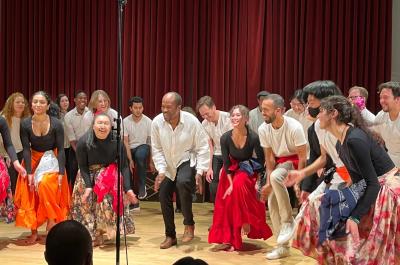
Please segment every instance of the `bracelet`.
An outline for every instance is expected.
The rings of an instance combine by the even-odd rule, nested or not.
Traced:
[[[361,223],[360,222],[360,220],[354,217],[350,216],[349,219],[353,221],[357,224]]]

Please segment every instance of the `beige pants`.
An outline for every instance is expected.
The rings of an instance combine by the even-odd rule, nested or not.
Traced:
[[[270,176],[270,183],[272,187],[272,192],[268,199],[268,208],[273,227],[273,232],[276,237],[279,235],[282,223],[289,223],[293,222],[292,212],[292,208],[290,202],[289,194],[287,189],[283,182],[287,175],[289,171],[294,169],[292,161],[287,161],[276,166],[275,170],[273,170]]]

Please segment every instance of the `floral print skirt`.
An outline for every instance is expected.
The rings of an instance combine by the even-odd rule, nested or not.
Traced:
[[[303,254],[314,258],[318,260],[319,264],[355,264],[359,265],[374,264],[385,265],[400,264],[400,175],[392,172],[380,177],[379,180],[381,187],[376,202],[370,210],[361,220],[359,225],[360,243],[357,247],[352,239],[351,235],[335,240],[328,241],[320,247],[318,247],[318,234],[320,222],[320,214],[319,209],[321,202],[322,194],[311,197],[302,207],[297,218],[297,230],[293,242],[293,246],[303,252]]]
[[[86,203],[82,203],[81,199],[85,191],[85,183],[79,171],[78,171],[72,195],[72,206],[70,212],[70,218],[82,223],[87,228],[91,235],[93,240],[105,234],[109,240],[115,238],[117,213],[113,210],[113,196],[107,193],[99,203],[96,193],[92,192],[87,199]],[[133,219],[129,212],[129,207],[125,205],[123,213],[125,213],[121,217],[121,232],[126,232],[126,234],[133,234],[135,230]],[[92,182],[96,183],[99,175],[107,167],[100,167],[90,171],[90,175]]]

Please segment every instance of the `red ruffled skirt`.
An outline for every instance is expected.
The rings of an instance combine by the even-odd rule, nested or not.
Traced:
[[[224,199],[223,196],[229,185],[229,181],[224,168],[222,168],[216,196],[213,220],[213,223],[209,233],[208,239],[208,243],[230,244],[236,249],[241,249],[242,245],[242,240],[241,231],[243,224],[250,224],[250,230],[247,237],[253,239],[267,239],[272,236],[272,232],[266,221],[266,213],[265,204],[258,200],[255,185],[257,180],[256,175],[250,176],[240,169],[236,170],[232,178],[233,182],[233,192]]]

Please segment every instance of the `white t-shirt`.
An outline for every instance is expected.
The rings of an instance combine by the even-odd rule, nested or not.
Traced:
[[[264,123],[259,126],[258,130],[260,141],[261,146],[264,148],[272,148],[275,157],[281,157],[293,155],[297,153],[296,147],[304,145],[307,143],[302,125],[296,120],[290,117],[283,116],[284,122],[282,126],[278,129],[274,129],[271,124]]]
[[[210,138],[213,142],[214,146],[214,155],[222,155],[221,151],[220,138],[225,132],[229,131],[232,127],[230,119],[230,115],[228,112],[220,111],[219,112],[219,116],[217,124],[216,124],[212,122],[208,122],[205,118],[202,122],[202,124],[206,132]]]
[[[379,133],[385,142],[385,145],[388,150],[388,154],[393,161],[396,167],[400,167],[400,112],[397,118],[393,121],[389,118],[389,113],[381,111],[376,115],[374,129]]]
[[[132,115],[127,116],[123,121],[124,129],[124,136],[127,136],[130,149],[133,149],[143,144],[149,144],[150,146],[151,140],[150,142],[151,134],[151,125],[152,121],[150,118],[143,114],[141,119],[137,122],[133,121]]]
[[[364,108],[360,113],[361,113],[362,118],[366,121],[367,125],[373,125],[375,121],[375,117],[376,117],[373,113],[368,110],[369,109]]]
[[[314,122],[308,119],[307,120],[307,116],[305,112],[298,114],[292,109],[289,109],[284,115],[295,119],[300,122],[303,127],[304,132],[307,140],[307,159],[309,156],[309,152],[308,135],[308,129],[313,123]]]

